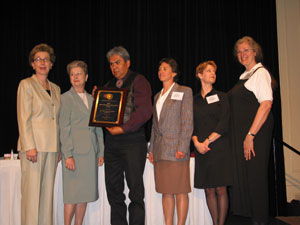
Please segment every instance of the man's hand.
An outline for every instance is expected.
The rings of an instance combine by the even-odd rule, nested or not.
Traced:
[[[124,133],[123,129],[121,127],[117,126],[113,127],[106,127],[106,128],[110,133],[112,135],[119,135]]]

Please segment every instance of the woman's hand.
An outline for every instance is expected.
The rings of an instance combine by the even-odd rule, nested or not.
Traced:
[[[95,93],[96,89],[97,91],[97,87],[96,84],[93,88],[92,93],[92,95],[95,99],[95,95],[94,97]]]
[[[27,160],[31,161],[33,163],[37,162],[37,151],[36,149],[32,149],[27,151],[26,152],[26,156]]]
[[[104,157],[98,157],[98,166],[102,166],[104,162]]]
[[[59,152],[58,155],[58,164],[61,160],[61,152]]]
[[[148,159],[153,165],[153,153],[149,153],[148,158]]]
[[[66,158],[65,165],[66,163],[65,167],[70,170],[74,171],[75,169],[75,161],[73,157],[69,157],[67,160]]]
[[[210,149],[208,145],[209,145],[209,142],[208,141],[200,142],[196,141],[198,142],[194,142],[194,144],[197,150],[200,154],[204,154],[208,152]]]
[[[254,143],[254,137],[250,135],[246,135],[246,139],[245,137],[243,144],[244,148],[244,156],[246,160],[251,160],[251,152],[255,158]]]
[[[185,153],[183,152],[177,151],[176,154],[176,159],[181,159],[185,158]]]
[[[262,102],[261,102],[251,126],[249,130],[252,134],[257,134],[267,119],[268,116],[272,107],[272,101],[267,100]],[[250,135],[247,134],[245,138],[243,143],[244,151],[244,156],[246,160],[251,160],[251,152],[255,158],[254,143],[254,136]]]

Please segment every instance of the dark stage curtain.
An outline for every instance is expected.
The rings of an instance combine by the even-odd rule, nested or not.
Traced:
[[[76,59],[81,59],[87,62],[89,71],[89,79],[86,89],[90,92],[95,84],[101,86],[112,77],[105,56],[107,51],[114,46],[122,45],[129,51],[131,58],[131,68],[145,75],[152,85],[153,95],[161,89],[161,84],[157,77],[158,61],[164,57],[174,57],[180,65],[179,83],[191,87],[195,95],[200,89],[199,81],[195,77],[194,72],[197,65],[201,62],[207,60],[214,60],[218,66],[217,75],[216,89],[227,92],[237,81],[239,76],[243,69],[237,62],[233,56],[233,47],[236,40],[245,35],[251,36],[262,46],[265,58],[264,63],[279,82],[275,0],[234,0],[228,1],[216,0],[170,1],[135,0],[129,1],[85,1],[73,0],[70,5],[62,1],[37,1],[33,6],[24,1],[1,3],[1,55],[2,60],[1,99],[1,155],[11,149],[16,149],[18,134],[16,116],[16,94],[19,81],[24,78],[30,76],[33,72],[28,63],[28,55],[33,46],[39,43],[48,43],[54,48],[57,58],[53,68],[49,75],[49,79],[59,85],[63,93],[71,87],[66,71],[66,65]],[[276,144],[276,152],[271,157],[271,183],[270,194],[277,194],[278,186],[285,196],[284,177],[281,173],[279,182],[276,176],[276,171],[284,171],[282,146]],[[280,87],[278,87],[274,97],[273,113],[276,119],[274,135],[281,140],[281,120]],[[271,214],[276,214],[277,209],[271,209]],[[274,158],[276,157],[276,169],[274,173]]]

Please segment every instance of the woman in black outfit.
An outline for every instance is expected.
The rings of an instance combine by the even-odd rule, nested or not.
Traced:
[[[273,100],[271,84],[272,80],[269,73],[260,62],[262,61],[262,52],[261,48],[251,37],[245,36],[237,41],[234,48],[237,59],[245,68],[245,72],[241,74],[239,82],[233,87],[229,93],[229,97],[231,109],[231,133],[234,165],[234,182],[232,188],[232,210],[234,214],[253,218],[253,224],[268,224],[268,163],[273,125],[273,118],[270,112]]]
[[[195,173],[194,184],[195,188],[205,189],[207,203],[214,225],[223,225],[225,222],[228,207],[227,186],[232,185],[231,155],[227,133],[229,125],[229,119],[230,115],[229,110],[229,105],[227,97],[225,93],[216,90],[212,87],[216,80],[216,71],[217,67],[214,61],[208,61],[200,64],[196,69],[196,76],[201,82],[201,92],[194,97],[194,132],[192,138],[195,148]]]

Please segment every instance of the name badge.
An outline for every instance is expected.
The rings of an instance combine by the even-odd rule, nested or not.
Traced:
[[[206,99],[208,103],[209,104],[216,103],[214,102],[219,102],[219,99],[217,94],[216,94],[206,97]]]
[[[172,94],[171,99],[174,100],[180,100],[180,102],[183,98],[184,93],[182,92],[172,92]]]

